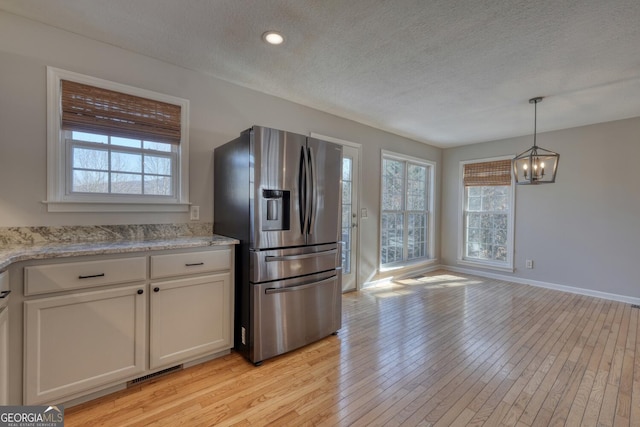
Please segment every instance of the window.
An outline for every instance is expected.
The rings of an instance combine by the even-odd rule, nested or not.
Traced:
[[[382,159],[381,232],[381,242],[380,263],[381,267],[401,265],[431,258],[432,238],[431,225],[433,221],[431,203],[433,164],[422,160],[383,151]]]
[[[513,237],[513,190],[511,172],[511,159],[499,159],[490,161],[474,162],[463,162],[462,167],[462,231],[461,248],[459,255],[459,262],[506,269],[512,269]]]
[[[188,101],[183,99],[122,85],[49,67],[48,72],[48,211],[131,211],[186,212],[188,208]]]

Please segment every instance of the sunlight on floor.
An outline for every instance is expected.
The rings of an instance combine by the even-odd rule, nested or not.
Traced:
[[[481,281],[467,278],[446,273],[438,273],[410,278],[400,279],[389,278],[389,280],[379,283],[374,286],[364,289],[377,298],[387,298],[400,296],[415,293],[416,288],[431,289],[448,288],[465,286],[482,283]]]

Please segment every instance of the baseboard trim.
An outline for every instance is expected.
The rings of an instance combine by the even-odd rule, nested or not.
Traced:
[[[478,270],[462,268],[448,265],[441,265],[440,268],[448,271],[473,275],[527,285],[572,293],[626,303],[635,304],[640,304],[640,298],[580,288],[552,283],[533,280]]]

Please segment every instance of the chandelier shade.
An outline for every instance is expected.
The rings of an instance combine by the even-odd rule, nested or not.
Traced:
[[[529,103],[534,104],[534,144],[530,149],[519,154],[512,160],[514,177],[517,185],[529,185],[551,183],[555,182],[559,157],[558,153],[537,146],[537,103],[542,101],[543,97],[537,97],[529,100]]]

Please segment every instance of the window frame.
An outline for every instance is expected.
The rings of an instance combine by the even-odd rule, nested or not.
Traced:
[[[378,270],[381,272],[417,265],[432,264],[437,261],[434,257],[435,245],[434,227],[435,225],[435,212],[434,208],[435,194],[434,195],[435,183],[436,163],[428,160],[385,150],[381,150],[380,167],[380,204],[380,215],[378,223]],[[384,171],[383,166],[386,159],[405,162],[405,188],[402,190],[406,190],[407,175],[408,171],[407,165],[411,164],[426,167],[426,193],[427,198],[426,203],[426,209],[420,212],[425,212],[427,217],[426,224],[427,239],[426,242],[426,253],[425,257],[406,259],[408,251],[407,241],[408,229],[408,214],[418,212],[406,209],[406,194],[402,195],[403,203],[403,207],[402,211],[404,215],[403,242],[403,260],[385,264],[382,264],[382,217],[385,211],[383,208],[383,173]]]
[[[189,208],[189,134],[189,101],[184,99],[93,77],[48,66],[47,71],[47,199],[45,203],[49,212],[187,212]],[[61,128],[61,80],[67,80],[181,106],[181,141],[176,147],[175,171],[173,177],[175,194],[171,196],[94,193],[72,193],[70,185],[70,177],[72,165],[70,157],[70,131],[66,131]]]
[[[507,230],[507,261],[484,260],[465,257],[465,246],[466,248],[465,233],[466,189],[464,183],[464,167],[468,164],[482,163],[503,160],[512,160],[511,156],[501,156],[489,158],[468,160],[459,162],[459,193],[458,226],[458,244],[457,263],[461,265],[491,269],[501,271],[514,272],[514,257],[515,249],[514,245],[515,223],[515,208],[516,204],[515,195],[515,182],[512,173],[509,193],[510,199]]]

